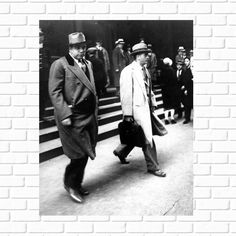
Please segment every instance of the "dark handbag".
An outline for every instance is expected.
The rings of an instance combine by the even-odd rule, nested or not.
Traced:
[[[145,136],[142,127],[135,122],[129,122],[124,120],[118,124],[118,128],[120,136],[120,140],[121,144],[125,144],[131,146],[143,147],[145,143]]]
[[[136,123],[138,122],[134,121],[130,122],[124,120],[118,124],[118,129],[120,137],[120,140],[121,144],[125,144],[131,146],[143,147],[145,144],[146,139],[145,136],[144,132],[141,126]],[[133,76],[132,78],[132,113],[133,111]]]
[[[153,135],[163,136],[167,134],[168,132],[164,125],[155,112],[151,112],[151,117],[152,131]]]

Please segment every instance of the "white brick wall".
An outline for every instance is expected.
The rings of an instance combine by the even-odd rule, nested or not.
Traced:
[[[2,0],[0,6],[0,164],[0,235],[5,236],[45,236],[50,235],[90,236],[94,235],[105,236],[123,236],[127,235],[138,236],[170,235],[175,236],[185,235],[218,236],[231,236],[236,235],[236,107],[236,0],[230,0],[93,0],[52,0],[48,1],[38,0]],[[40,19],[48,20],[71,19],[148,19],[157,20],[190,19],[194,20],[195,64],[195,74],[194,149],[196,155],[194,163],[194,216],[188,216],[76,216],[39,216],[39,209],[38,127],[38,25]]]

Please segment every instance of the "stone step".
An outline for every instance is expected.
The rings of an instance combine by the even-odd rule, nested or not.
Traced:
[[[99,101],[99,106],[102,106],[110,104],[119,102],[119,97],[115,96],[111,96],[111,97],[100,98]],[[52,106],[51,107],[47,107],[45,110],[45,116],[48,117],[53,115],[54,109]]]
[[[59,138],[59,137],[52,139],[47,141],[40,144],[40,162],[46,161],[59,155],[62,155],[63,153],[62,147],[61,146],[61,142]],[[118,134],[118,125],[121,120],[122,120],[122,115],[121,118],[118,120],[117,121],[108,123],[109,124],[99,126],[99,129],[98,142],[114,136]],[[164,112],[163,108],[161,108],[156,111],[158,115],[162,120],[164,116],[163,113]],[[55,126],[54,132],[57,132],[58,135],[58,133],[57,129]]]
[[[41,143],[46,142],[48,141],[59,137],[59,134],[56,125],[53,125],[53,126],[42,129],[41,129],[39,133],[40,133],[39,142]],[[115,121],[123,119],[122,118],[122,111],[120,110],[113,112],[102,115],[98,118],[98,121],[99,127]]]
[[[98,141],[100,141],[109,138],[118,134],[118,123],[123,119],[121,108],[121,104],[118,97],[114,96],[99,99],[99,105],[98,118],[99,128]],[[40,121],[40,162],[46,161],[59,155],[63,154],[63,149],[62,151],[61,143],[53,114],[53,107],[49,107],[47,110],[48,114],[52,114],[47,117],[47,121]],[[156,88],[154,92],[157,101],[158,107],[157,105],[158,110],[157,111],[161,120],[163,117],[163,106],[161,90],[160,88]]]
[[[107,105],[103,105],[99,106],[99,108],[98,115],[100,116],[109,113],[116,112],[120,110],[121,110],[121,104],[120,102],[117,102],[113,103],[108,103]],[[47,110],[51,110],[51,116],[48,116],[46,117],[46,121],[40,121],[39,128],[40,130],[43,129],[51,127],[55,125],[56,125],[55,122],[53,112],[53,107],[48,107]],[[155,95],[157,103],[158,103],[158,108],[161,108],[163,104],[161,94],[156,94],[158,95]],[[107,121],[103,120],[102,121],[98,121],[100,122],[99,125],[103,124]]]
[[[47,141],[40,144],[40,162],[42,162],[48,160],[64,153],[63,152],[61,145],[61,142],[59,138],[59,137],[52,139]],[[119,120],[114,122],[112,122],[102,126],[99,126],[98,133],[99,131],[98,137],[98,141],[100,141],[114,136],[118,134],[118,128],[117,130],[118,124],[122,119]]]
[[[99,100],[99,110],[100,114],[103,114],[107,112],[115,111],[115,110],[120,108],[118,107],[114,107],[112,111],[111,109],[105,110],[107,109],[103,110],[102,107],[100,110],[100,106],[101,107],[111,104],[115,104],[120,102],[119,97],[115,96],[111,96],[111,97],[100,98]],[[47,107],[45,110],[45,116],[48,117],[53,116],[54,110],[55,109],[51,106],[52,107]],[[161,89],[159,88],[154,90],[154,94],[156,95],[157,102],[158,101],[162,99]],[[40,128],[43,128],[47,125],[43,123],[45,122],[44,121],[41,121]]]
[[[120,108],[119,110],[101,115],[98,119],[98,121],[99,127],[122,119],[122,112]],[[41,143],[46,142],[48,141],[59,137],[59,134],[56,126],[55,124],[51,126],[40,130],[40,134],[39,141]],[[158,104],[159,109],[161,109],[162,101],[159,101]]]

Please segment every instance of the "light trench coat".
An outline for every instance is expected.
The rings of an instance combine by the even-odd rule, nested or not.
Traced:
[[[152,128],[151,123],[150,110],[148,98],[145,86],[144,77],[142,67],[135,61],[129,65],[124,68],[121,73],[120,82],[120,96],[123,116],[133,116],[134,120],[141,126],[144,132],[146,139],[146,143],[152,145]],[[156,106],[157,104],[153,93],[151,90],[151,106]],[[150,75],[147,69],[145,68],[147,74],[150,81]],[[151,86],[151,84],[149,81],[148,86]],[[133,90],[132,88],[133,85]]]

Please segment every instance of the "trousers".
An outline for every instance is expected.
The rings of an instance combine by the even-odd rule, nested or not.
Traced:
[[[184,107],[185,115],[185,120],[190,121],[191,113],[192,108],[188,106],[186,106]]]
[[[154,140],[152,140],[153,143],[152,148],[150,144],[146,144],[142,149],[142,150],[144,154],[145,159],[147,168],[147,170],[154,171],[159,169],[159,164],[157,158],[156,146]],[[119,144],[115,150],[117,154],[123,158],[126,158],[130,152],[131,152],[134,147],[135,146],[131,146],[123,144]]]
[[[64,177],[64,184],[68,187],[73,188],[71,189],[75,189],[80,188],[83,180],[85,168],[88,160],[88,157],[83,157],[85,158],[77,159],[71,159],[65,170]]]

